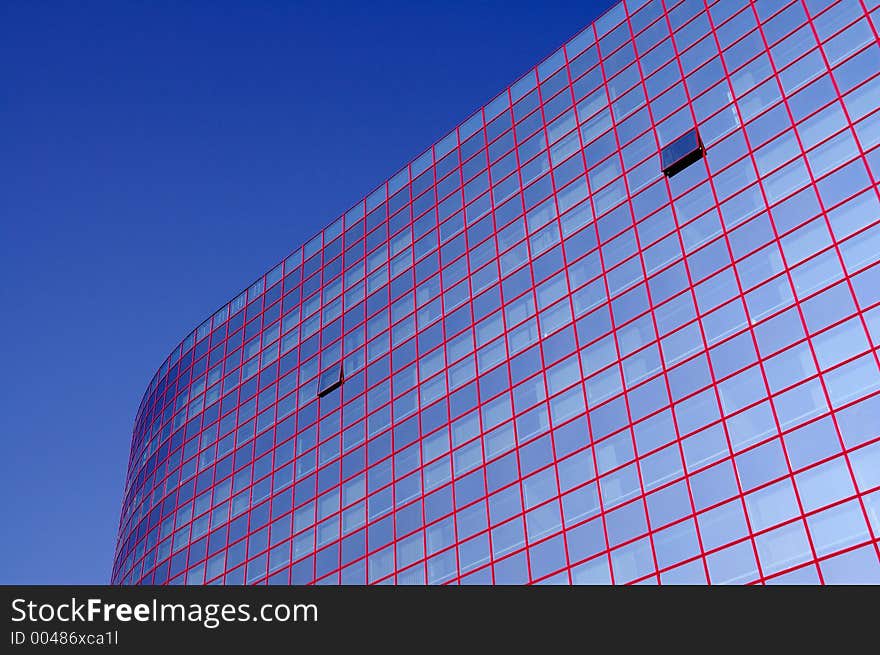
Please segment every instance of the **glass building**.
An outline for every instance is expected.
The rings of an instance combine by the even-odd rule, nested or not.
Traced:
[[[880,57],[878,0],[686,1],[630,0],[619,3],[228,303],[177,346],[150,382],[136,418],[112,579],[114,583],[817,583],[880,582]]]

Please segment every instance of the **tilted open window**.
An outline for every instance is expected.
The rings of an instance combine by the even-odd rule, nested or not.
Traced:
[[[662,172],[668,177],[672,177],[703,157],[705,151],[696,127],[676,139],[661,150],[661,160]]]
[[[337,364],[320,373],[318,384],[318,396],[323,397],[330,393],[341,386],[343,382],[343,368],[342,364]]]

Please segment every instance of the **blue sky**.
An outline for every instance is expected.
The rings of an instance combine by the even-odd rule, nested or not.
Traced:
[[[0,394],[0,584],[106,583],[109,579],[133,417],[146,385],[171,348],[206,316],[335,217],[592,20],[611,3],[555,0],[471,2],[181,2],[5,3],[0,24]]]

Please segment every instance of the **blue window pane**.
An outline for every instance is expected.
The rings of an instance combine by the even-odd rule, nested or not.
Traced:
[[[648,510],[652,527],[656,527],[664,525],[690,514],[692,510],[687,484],[684,480],[665,487],[647,497]]]
[[[773,578],[767,581],[767,584],[776,585],[815,585],[820,583],[818,571],[814,565],[809,565]]]
[[[743,490],[747,491],[786,474],[788,471],[780,440],[773,440],[768,443],[739,455],[736,459],[737,469]]]
[[[797,515],[799,511],[797,505],[794,488],[790,479],[785,479],[770,486],[757,491],[746,497],[746,503],[752,528],[757,531],[770,527]]]
[[[714,584],[742,584],[756,579],[758,575],[758,570],[751,542],[745,541],[711,554],[707,558],[707,564],[709,569],[710,581]]]
[[[562,536],[558,535],[529,549],[529,555],[533,580],[543,577],[548,574],[557,570],[565,567],[565,550]]]
[[[665,585],[684,585],[707,584],[707,580],[704,565],[702,560],[698,559],[664,572],[660,574],[661,583]]]
[[[802,522],[798,521],[760,535],[755,539],[763,571],[767,575],[794,566],[811,558],[811,551],[805,530]]]
[[[654,534],[654,546],[659,568],[666,568],[699,554],[699,545],[694,520],[687,520],[664,529]]]
[[[495,578],[495,584],[502,585],[518,585],[528,582],[528,570],[525,553],[519,553],[506,559],[496,562],[493,566]]]
[[[620,584],[628,582],[651,573],[654,569],[653,559],[649,539],[646,537],[612,552],[611,557],[616,583]]]
[[[850,455],[850,459],[855,475],[858,486],[860,490],[866,490],[880,485],[880,441],[852,452]]]
[[[581,565],[572,569],[572,580],[574,584],[581,585],[606,585],[611,583],[611,578],[609,566],[607,558],[603,556]]]
[[[823,556],[870,539],[870,535],[860,506],[857,500],[853,500],[828,509],[808,517],[807,521],[818,556]]]
[[[880,395],[876,395],[837,412],[838,423],[845,444],[849,448],[870,440],[880,434]]]
[[[606,549],[603,521],[599,519],[590,521],[567,531],[567,538],[569,557],[572,562],[576,562],[592,556]]]
[[[867,546],[821,562],[820,566],[826,584],[880,584],[880,561],[873,546]]]
[[[835,502],[854,493],[854,488],[847,465],[842,456],[796,475],[796,484],[805,512],[808,512]]]
[[[733,496],[737,493],[737,487],[736,478],[731,461],[728,460],[694,475],[691,479],[691,487],[695,505],[698,511],[714,505]]]
[[[840,446],[835,427],[829,416],[784,434],[784,441],[793,469],[799,469],[839,452]]]
[[[700,527],[700,534],[703,539],[703,548],[710,550],[722,545],[736,540],[748,534],[748,527],[742,505],[739,500],[733,500],[697,516],[697,522]]]
[[[608,513],[605,518],[609,542],[612,547],[630,540],[646,532],[647,528],[644,507],[642,501],[635,501]]]

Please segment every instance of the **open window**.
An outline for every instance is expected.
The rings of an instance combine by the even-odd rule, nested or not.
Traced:
[[[668,177],[672,177],[703,157],[705,151],[698,132],[695,127],[676,139],[661,150],[661,160],[662,172]]]
[[[318,384],[318,397],[324,397],[341,386],[343,382],[343,367],[341,363],[333,366],[327,369],[320,374]]]

